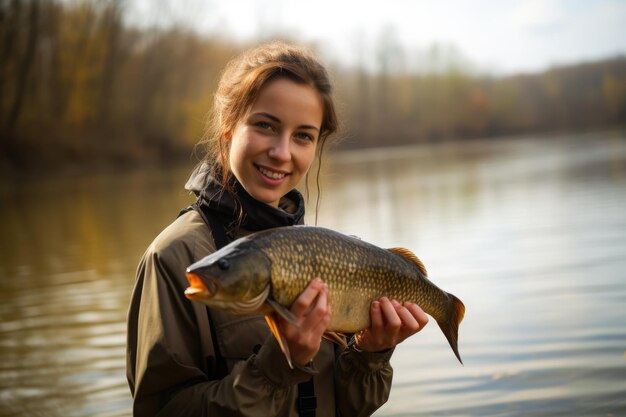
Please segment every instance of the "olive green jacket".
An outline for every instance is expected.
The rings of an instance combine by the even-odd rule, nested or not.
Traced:
[[[365,353],[339,347],[325,340],[318,354],[309,366],[290,369],[262,316],[235,316],[212,308],[210,322],[207,306],[187,300],[183,292],[188,285],[185,275],[186,267],[216,250],[211,232],[198,213],[193,210],[181,216],[163,231],[148,248],[140,262],[128,316],[127,377],[134,400],[134,416],[296,416],[297,384],[313,377],[317,399],[317,417],[344,416],[369,416],[388,400],[393,374],[389,361],[391,353]],[[218,379],[214,345],[225,359],[229,373],[223,379]]]

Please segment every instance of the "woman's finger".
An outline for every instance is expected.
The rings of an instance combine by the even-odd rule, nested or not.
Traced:
[[[300,317],[305,315],[308,311],[323,287],[323,281],[318,277],[312,280],[311,282],[298,297],[291,307],[291,312],[295,315]]]
[[[374,330],[382,329],[384,325],[384,321],[380,305],[380,301],[373,301],[371,305],[370,312],[371,323],[370,328]]]
[[[381,309],[386,329],[399,329],[402,323],[396,311],[396,309],[390,300],[386,297],[382,297],[380,300]]]
[[[396,312],[401,321],[401,328],[403,332],[409,335],[416,333],[420,328],[421,326],[418,320],[409,309],[395,301],[394,306],[396,308]]]
[[[318,325],[324,318],[328,313],[329,308],[328,295],[328,287],[324,284],[319,292],[317,296],[313,301],[308,312],[306,314],[301,325],[302,329],[311,330],[318,326]]]
[[[412,315],[417,321],[419,324],[421,330],[424,326],[428,323],[429,319],[426,313],[417,305],[413,303],[405,302],[403,305]]]
[[[331,316],[330,310],[327,310],[326,314],[323,315],[312,327],[309,333],[311,337],[317,340],[321,339],[321,338],[326,331],[330,322]]]

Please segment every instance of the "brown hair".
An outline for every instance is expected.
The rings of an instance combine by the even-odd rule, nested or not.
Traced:
[[[228,63],[223,73],[217,88],[206,134],[199,144],[205,148],[204,162],[210,167],[209,174],[226,189],[230,191],[229,180],[232,175],[228,166],[229,146],[226,140],[226,135],[234,130],[238,121],[243,118],[257,99],[261,90],[265,84],[278,77],[285,77],[295,82],[311,86],[318,92],[323,104],[323,115],[318,144],[318,158],[320,158],[327,138],[337,130],[338,122],[332,92],[332,86],[327,71],[307,49],[276,41],[258,46],[243,53]]]

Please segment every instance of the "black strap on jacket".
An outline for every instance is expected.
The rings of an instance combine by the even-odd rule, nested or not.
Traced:
[[[315,417],[316,413],[317,403],[315,394],[313,376],[309,380],[298,384],[298,396],[297,403],[298,413],[300,417]]]
[[[211,230],[213,239],[217,250],[222,248],[230,243],[232,239],[230,239],[226,232],[224,225],[213,216],[207,216],[207,213],[199,207],[197,202],[192,205],[194,210],[196,210],[210,229]]]
[[[316,417],[317,402],[315,393],[313,376],[309,380],[298,384],[298,391],[297,406],[299,417]],[[197,201],[192,206],[181,213],[194,209],[201,217],[210,229],[217,251],[231,242],[223,224],[200,208]],[[219,350],[217,343],[214,343],[214,347],[216,358],[217,373],[220,379],[227,375],[227,371],[226,362]],[[215,326],[211,325],[211,335],[214,341],[216,341]],[[212,323],[211,318],[210,309],[207,308],[210,323]]]

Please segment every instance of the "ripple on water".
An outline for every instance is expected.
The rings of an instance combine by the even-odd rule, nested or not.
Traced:
[[[324,185],[319,224],[361,237],[379,245],[411,247],[426,264],[435,283],[461,297],[468,309],[459,334],[459,347],[466,366],[460,366],[434,321],[424,330],[398,347],[391,361],[396,371],[390,400],[376,416],[626,416],[626,289],[622,275],[626,267],[626,139],[597,135],[539,140],[533,138],[464,144],[358,152],[338,160]],[[125,377],[125,319],[137,261],[151,240],[189,200],[180,189],[188,172],[164,172],[136,177],[122,176],[100,181],[81,181],[48,187],[44,180],[37,184],[42,193],[16,193],[1,210],[0,255],[0,414],[10,416],[125,416],[131,414],[131,401]],[[37,208],[44,203],[55,221],[42,221]],[[155,192],[166,197],[154,199]]]

